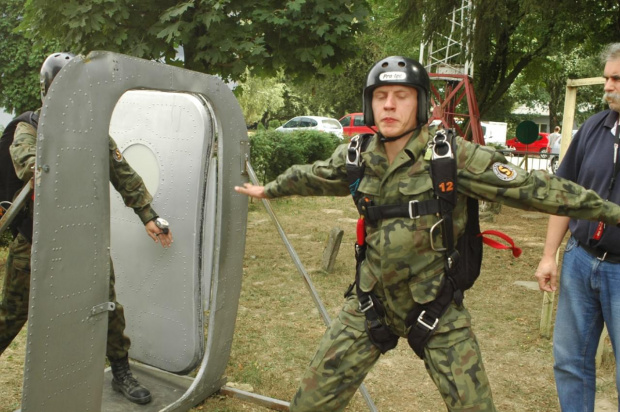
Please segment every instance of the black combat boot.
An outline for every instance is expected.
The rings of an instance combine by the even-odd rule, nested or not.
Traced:
[[[129,401],[139,404],[148,404],[151,400],[151,395],[149,390],[140,385],[136,378],[133,376],[129,366],[128,357],[127,357],[114,361],[109,359],[113,377],[111,384],[114,390],[123,394]]]

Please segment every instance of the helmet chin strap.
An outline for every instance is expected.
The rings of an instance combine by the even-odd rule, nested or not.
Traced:
[[[419,126],[416,126],[416,127],[405,132],[397,136],[393,137],[385,137],[381,132],[377,131],[377,135],[379,136],[381,142],[392,142],[397,140],[407,135],[408,134],[413,132],[419,128]]]

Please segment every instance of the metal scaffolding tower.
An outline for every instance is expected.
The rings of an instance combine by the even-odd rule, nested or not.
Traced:
[[[472,0],[462,0],[460,7],[456,7],[448,17],[450,25],[450,32],[446,34],[439,33],[434,35],[433,39],[429,42],[420,46],[420,60],[427,70],[432,81],[430,101],[432,108],[432,114],[428,122],[440,122],[445,128],[455,128],[458,134],[477,143],[484,143],[478,107],[473,87],[473,77],[474,69],[472,57],[472,51],[469,43],[470,35],[475,25]]]

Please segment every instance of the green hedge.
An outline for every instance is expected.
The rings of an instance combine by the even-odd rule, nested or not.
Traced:
[[[272,120],[270,120],[268,124],[269,125],[268,129],[270,130],[274,130],[278,127],[282,125],[282,122],[276,119]]]
[[[12,240],[12,236],[11,231],[10,229],[6,229],[0,236],[0,248],[4,248],[8,247]]]
[[[251,150],[251,163],[262,185],[274,179],[292,165],[313,163],[318,160],[327,159],[339,144],[344,142],[331,133],[311,131],[280,132],[272,130],[260,131],[250,138]]]

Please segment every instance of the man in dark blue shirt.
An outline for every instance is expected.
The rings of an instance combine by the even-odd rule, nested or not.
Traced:
[[[566,233],[570,228],[571,236],[565,248],[560,283],[561,292],[559,299],[554,332],[554,370],[557,389],[562,411],[594,411],[596,378],[595,357],[603,326],[607,325],[614,353],[620,344],[620,227],[606,225],[602,222],[594,222],[559,216],[550,216],[546,240],[542,258],[535,273],[541,290],[551,292],[557,289],[557,272],[556,253]],[[618,118],[620,111],[620,42],[608,46],[601,55],[604,63],[604,99],[609,105],[609,109],[591,116],[575,135],[556,174],[595,191],[603,198],[620,204],[620,155],[618,150],[620,145]],[[617,387],[620,383],[617,369]]]

